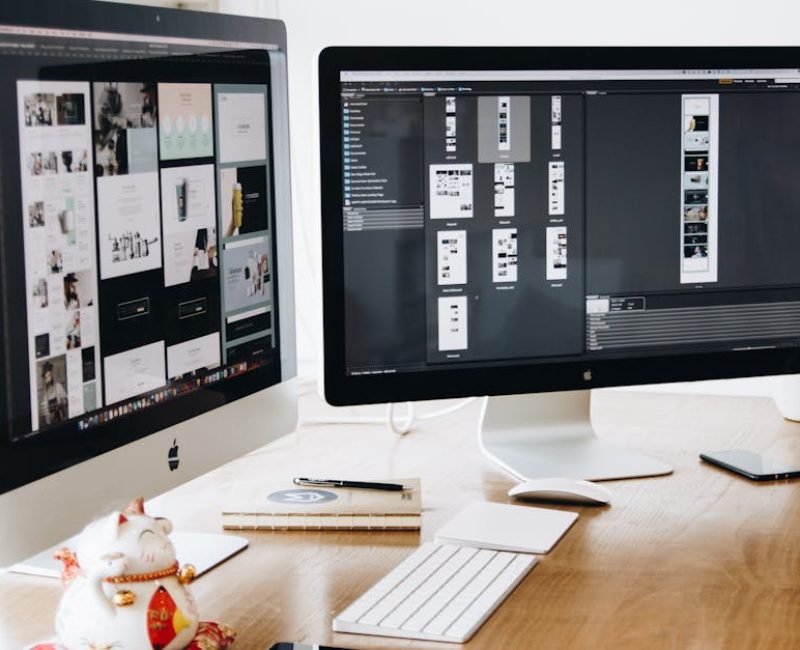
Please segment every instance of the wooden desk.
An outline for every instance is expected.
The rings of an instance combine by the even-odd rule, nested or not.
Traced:
[[[671,462],[676,467],[672,476],[611,483],[615,499],[608,508],[583,508],[575,526],[542,561],[473,638],[468,648],[800,648],[800,482],[756,484],[699,462],[697,455],[701,451],[742,446],[800,463],[800,425],[782,420],[769,399],[674,395],[600,391],[592,404],[595,424],[601,435]],[[218,514],[235,482],[306,474],[393,477],[422,476],[424,509],[422,534],[353,532],[251,533],[251,548],[194,583],[193,589],[204,617],[227,621],[239,630],[238,648],[260,650],[281,639],[358,648],[414,648],[454,646],[331,633],[332,618],[433,533],[464,504],[483,499],[504,502],[513,481],[482,457],[476,445],[477,404],[440,420],[430,421],[403,439],[378,426],[304,426],[297,433],[163,496],[158,508],[183,529],[219,531]],[[6,574],[0,580],[0,649],[12,648],[49,634],[60,587],[47,580]]]

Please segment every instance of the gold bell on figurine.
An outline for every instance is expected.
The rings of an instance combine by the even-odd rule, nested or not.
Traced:
[[[114,604],[119,607],[124,607],[132,605],[135,603],[136,597],[134,593],[128,590],[123,590],[115,593],[113,599]]]
[[[193,580],[196,575],[196,568],[190,564],[185,564],[180,570],[178,574],[178,579],[181,584],[189,584]]]

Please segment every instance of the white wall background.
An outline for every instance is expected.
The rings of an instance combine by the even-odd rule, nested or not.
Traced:
[[[284,19],[287,26],[294,198],[295,258],[297,285],[299,367],[301,375],[314,376],[321,354],[320,331],[320,257],[317,83],[317,57],[320,50],[329,45],[726,45],[797,45],[800,41],[800,4],[786,0],[767,0],[756,2],[709,0],[704,1],[590,0],[373,0],[218,0],[220,11]],[[688,389],[766,394],[770,387],[762,380],[739,380],[692,387]]]

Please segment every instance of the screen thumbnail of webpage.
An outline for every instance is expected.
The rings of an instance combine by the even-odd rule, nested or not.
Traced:
[[[49,81],[20,79],[16,82],[19,136],[31,427],[32,433],[144,394],[168,397],[170,386],[254,359],[274,347],[273,258],[269,160],[268,93],[267,84],[163,83],[156,79]]]

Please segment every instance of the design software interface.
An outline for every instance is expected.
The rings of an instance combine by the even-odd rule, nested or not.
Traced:
[[[268,78],[269,65],[266,52],[231,52],[238,44],[0,27],[4,116],[4,169],[17,169],[2,205],[6,252],[17,271],[5,277],[6,323],[9,434],[12,439],[26,437],[66,424],[79,432],[256,369],[278,365],[274,295],[274,220],[272,212],[268,84],[251,83],[253,78]]]
[[[800,341],[800,115],[800,74],[795,70],[524,71],[347,71],[341,73],[344,257],[347,373],[353,375],[537,361],[797,346]]]

